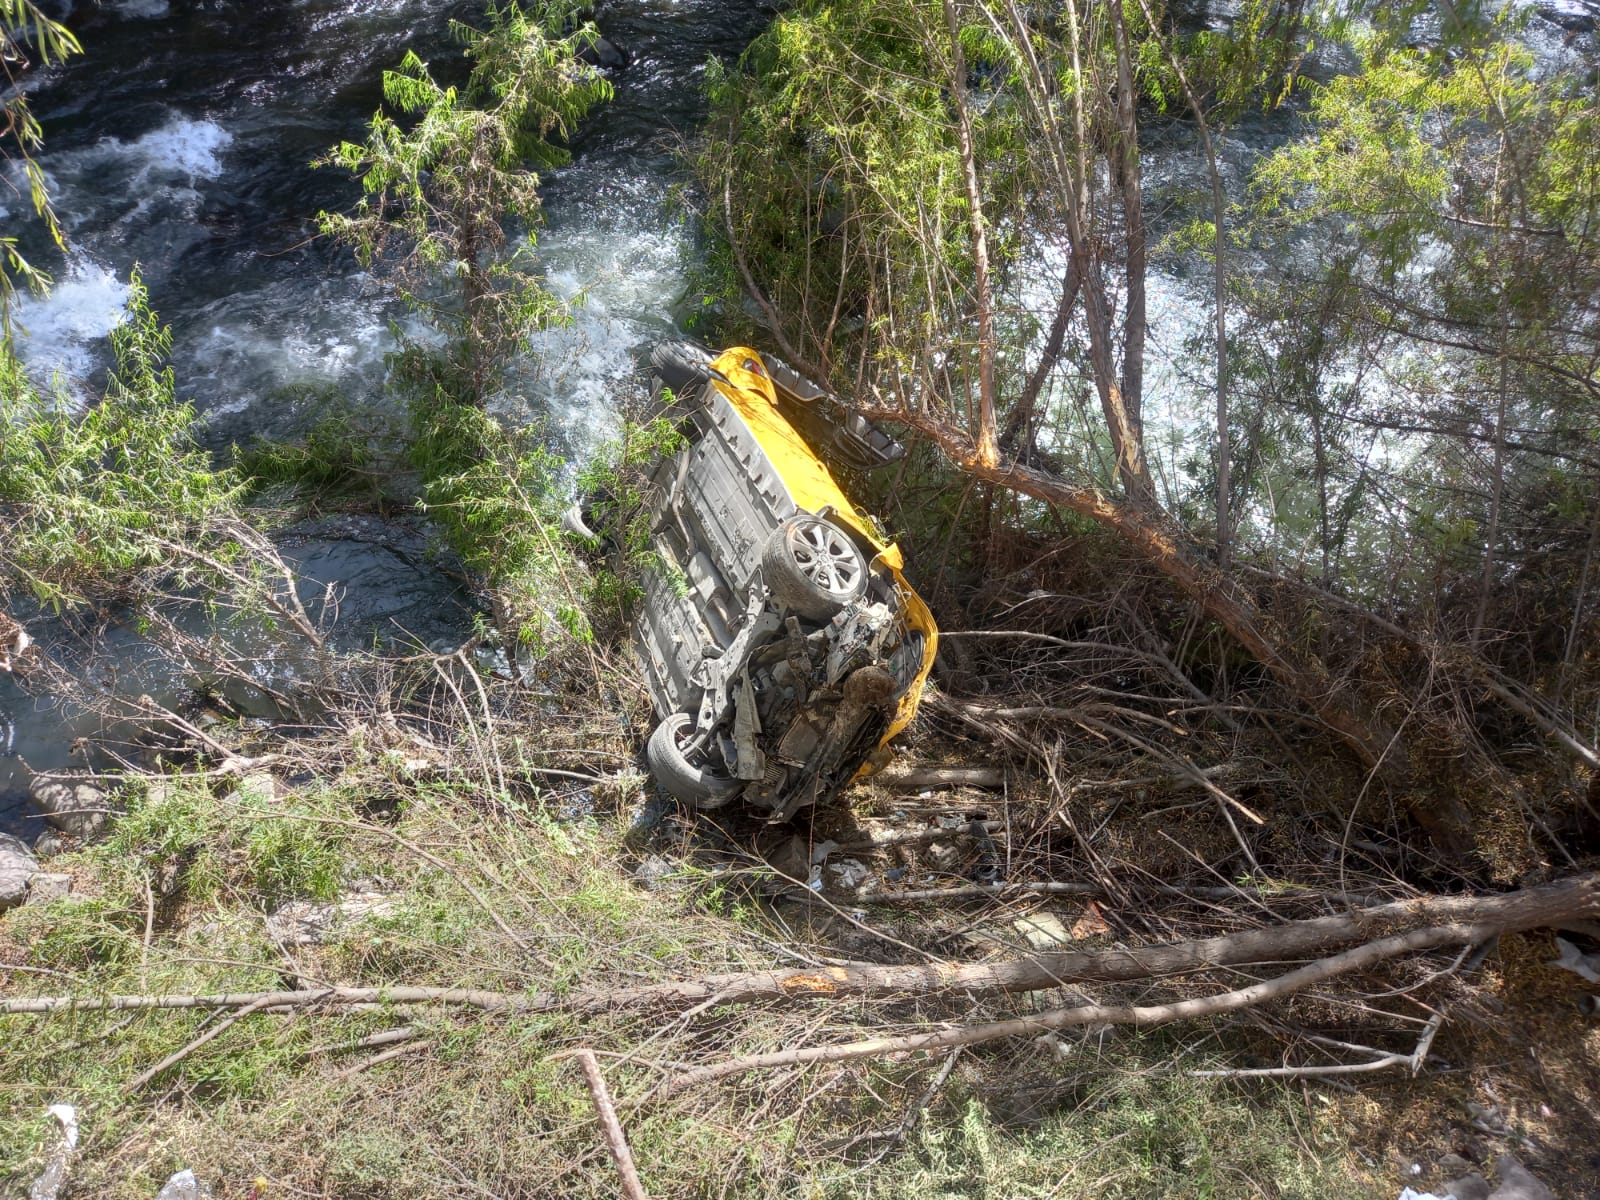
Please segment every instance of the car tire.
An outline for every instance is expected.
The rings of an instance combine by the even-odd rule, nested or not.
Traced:
[[[865,592],[867,584],[867,564],[858,546],[845,530],[824,518],[801,512],[784,520],[769,539],[762,556],[763,575],[775,601],[783,608],[816,621],[827,620]]]
[[[590,527],[585,519],[582,501],[576,501],[561,513],[560,526],[587,548],[594,549],[602,545],[602,537]]]
[[[708,348],[686,340],[669,340],[658,344],[651,350],[650,359],[653,372],[677,395],[681,396],[699,387],[710,380],[714,355]]]
[[[647,762],[657,781],[669,795],[696,808],[715,808],[727,803],[745,787],[745,783],[701,764],[690,762],[679,741],[692,729],[692,719],[689,713],[676,713],[663,720],[652,733],[646,747]]]

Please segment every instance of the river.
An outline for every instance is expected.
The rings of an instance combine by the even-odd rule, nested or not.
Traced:
[[[451,17],[471,20],[482,7],[429,0],[317,0],[267,4],[228,0],[123,0],[70,13],[85,54],[32,80],[31,101],[47,137],[41,161],[71,247],[64,260],[53,256],[15,197],[5,198],[7,232],[20,226],[58,282],[49,297],[23,305],[23,354],[36,378],[58,375],[79,404],[92,393],[107,363],[106,334],[119,318],[137,264],[161,318],[171,324],[177,389],[204,414],[207,440],[217,446],[290,425],[306,396],[329,390],[372,400],[381,396],[394,310],[347,252],[312,236],[316,211],[352,204],[359,188],[350,176],[309,163],[341,139],[359,140],[380,99],[380,72],[412,47],[445,74],[461,54],[446,32]],[[580,455],[614,426],[618,390],[636,385],[634,356],[693,306],[684,296],[693,233],[670,197],[682,178],[673,153],[702,117],[701,81],[708,56],[734,57],[771,17],[771,9],[734,0],[613,0],[597,12],[602,30],[630,59],[613,77],[617,94],[573,140],[574,162],[545,178],[546,224],[539,252],[556,291],[587,294],[571,326],[542,337],[507,404],[548,420],[557,438]],[[452,577],[431,568],[410,530],[307,530],[290,551],[310,580],[340,585],[340,621],[356,638],[380,623],[432,642],[469,626],[473,606]],[[23,795],[30,772],[85,765],[68,751],[76,737],[103,732],[92,717],[64,712],[0,674],[0,829],[36,835]],[[124,647],[118,668],[141,689],[152,666]]]

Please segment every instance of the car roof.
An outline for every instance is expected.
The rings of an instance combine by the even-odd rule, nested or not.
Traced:
[[[823,461],[778,410],[775,386],[759,353],[747,347],[730,347],[712,362],[713,384],[729,402],[753,434],[787,488],[797,508],[817,514],[828,508],[832,519],[844,523],[870,543],[884,561],[898,571],[904,568],[903,556],[896,545],[884,542],[870,521],[849,501]]]

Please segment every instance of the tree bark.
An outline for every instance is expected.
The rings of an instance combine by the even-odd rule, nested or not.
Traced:
[[[995,349],[988,241],[967,90],[967,69],[960,41],[960,27],[953,0],[944,0],[943,9],[949,37],[952,60],[951,96],[957,120],[958,139],[973,257],[979,387],[978,410],[973,435],[977,465],[992,466],[999,461],[996,418]]]
[[[1480,940],[1494,935],[1480,926],[1447,925],[1375,940],[1276,977],[1228,992],[1152,1006],[1086,1005],[1052,1010],[1023,1017],[902,1036],[868,1039],[849,1043],[800,1048],[742,1056],[683,1072],[668,1083],[667,1094],[716,1079],[751,1071],[826,1062],[838,1062],[903,1053],[969,1046],[1010,1037],[1035,1037],[1058,1029],[1097,1024],[1129,1024],[1146,1027],[1219,1015],[1290,995],[1310,986],[1408,952]]]
[[[1120,393],[1125,416],[1143,455],[1142,397],[1144,374],[1144,349],[1147,331],[1146,292],[1147,243],[1143,217],[1136,93],[1123,3],[1109,4],[1116,52],[1117,76],[1116,118],[1119,132],[1112,172],[1121,182],[1125,254],[1123,270],[1126,291],[1123,327],[1123,351]],[[1153,499],[1153,489],[1146,477],[1142,499]]]

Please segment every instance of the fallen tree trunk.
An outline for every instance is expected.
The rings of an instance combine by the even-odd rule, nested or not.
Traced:
[[[870,778],[872,783],[898,790],[932,790],[965,786],[974,788],[997,789],[1006,786],[1006,769],[998,766],[922,766],[918,767],[892,767]]]
[[[1335,680],[1323,660],[1301,648],[1231,573],[1220,570],[1172,517],[1153,504],[1111,497],[1095,487],[1070,482],[1020,462],[982,462],[970,437],[958,427],[928,414],[890,405],[862,410],[869,417],[899,421],[929,437],[969,478],[1079,513],[1112,532],[1173,583],[1350,748],[1362,765],[1401,799],[1410,815],[1446,857],[1460,860],[1470,851],[1469,815],[1459,799],[1437,788],[1419,788],[1403,739]]]
[[[1009,1037],[1033,1036],[1064,1028],[1095,1024],[1129,1024],[1145,1027],[1223,1014],[1292,994],[1314,984],[1406,953],[1449,944],[1471,943],[1493,937],[1497,932],[1485,925],[1449,925],[1382,938],[1307,965],[1274,978],[1233,991],[1155,1006],[1084,1005],[1016,1018],[909,1035],[740,1056],[683,1072],[668,1082],[666,1095],[720,1078],[752,1071],[967,1046]]]
[[[1191,973],[1212,968],[1297,960],[1423,930],[1453,931],[1433,945],[1489,938],[1512,932],[1600,917],[1600,872],[1590,872],[1564,880],[1502,895],[1418,898],[1187,942],[1129,948],[1054,952],[991,963],[891,965],[868,964],[728,973],[677,981],[556,995],[507,993],[472,989],[408,987],[336,988],[182,996],[131,995],[96,997],[57,996],[0,1000],[0,1014],[170,1008],[217,1008],[419,1003],[461,1005],[496,1012],[704,1011],[733,1004],[785,999],[903,998],[944,993],[974,996],[1044,990],[1078,982],[1125,982]]]

